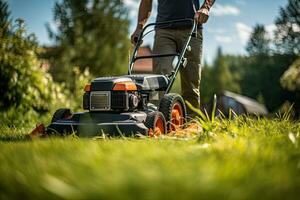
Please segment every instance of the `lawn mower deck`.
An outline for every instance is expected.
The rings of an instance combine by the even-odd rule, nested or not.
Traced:
[[[112,136],[120,135],[127,136],[135,135],[137,133],[150,136],[165,134],[184,124],[186,116],[186,109],[184,101],[179,94],[169,93],[180,68],[185,66],[187,62],[185,55],[187,51],[191,51],[190,42],[192,37],[196,36],[197,25],[195,21],[188,19],[165,22],[148,24],[143,30],[138,40],[132,56],[128,71],[128,75],[117,77],[103,77],[94,79],[91,83],[85,86],[83,98],[83,107],[86,112],[72,113],[70,109],[58,109],[54,114],[50,125],[42,129],[47,135],[63,135],[73,133],[83,137],[89,137],[104,134],[108,134]],[[158,27],[156,26],[170,25],[170,23],[176,23],[186,21],[191,22],[192,26],[190,33],[187,37],[186,45],[179,54],[164,54],[145,56],[137,56],[137,52],[142,43],[145,30],[151,26]],[[166,57],[177,57],[177,63],[173,68],[172,74],[168,75],[146,74],[132,74],[134,63],[140,59],[144,59]],[[41,126],[36,129],[40,130]],[[37,130],[32,131],[37,133]]]
[[[88,112],[79,112],[81,113],[76,113],[70,116],[70,118],[62,119],[56,121],[52,123],[46,128],[49,135],[50,134],[64,134],[75,133],[81,137],[87,137],[99,135],[104,134],[108,134],[111,136],[131,136],[137,133],[148,135],[148,129],[144,123],[147,117],[147,113],[143,112],[114,113]]]

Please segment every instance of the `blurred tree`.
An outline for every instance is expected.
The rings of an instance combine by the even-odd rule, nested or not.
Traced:
[[[52,58],[53,64],[51,71],[57,81],[65,81],[71,76],[74,66],[78,66],[82,72],[88,67],[91,71],[92,75],[114,75],[122,72],[126,72],[128,50],[130,43],[127,37],[129,23],[127,19],[127,12],[121,0],[64,0],[56,3],[54,10],[54,19],[57,26],[57,30],[52,30],[48,24],[49,36],[56,41],[56,52]],[[72,88],[73,79],[69,83]]]
[[[281,8],[280,11],[279,16],[276,20],[276,24],[275,41],[277,47],[280,54],[284,54],[289,57],[289,60],[295,61],[294,63],[290,62],[285,63],[286,69],[285,73],[280,75],[282,75],[281,79],[281,83],[283,87],[291,92],[291,96],[287,100],[295,105],[296,114],[300,117],[300,97],[298,85],[298,81],[300,80],[298,70],[299,60],[296,60],[300,53],[300,2],[297,0],[289,0],[286,6]],[[292,66],[287,70],[287,66]]]
[[[223,55],[221,47],[219,47],[217,51],[217,55],[215,59],[214,63],[211,67],[205,62],[202,68],[201,93],[201,102],[206,103],[213,98],[214,94],[218,94],[224,90],[228,90],[234,92],[240,92],[240,88],[239,84],[240,78],[240,72],[231,70],[231,69],[237,69],[236,64],[239,65],[239,63],[233,63],[237,57],[233,56]]]
[[[300,57],[298,57],[294,63],[289,67],[289,69],[285,71],[285,72],[281,78],[281,83],[283,87],[294,93],[294,102],[293,100],[295,110],[296,112],[296,117],[300,117]]]
[[[290,55],[284,55],[276,53],[271,54],[271,40],[268,36],[266,31],[263,25],[256,25],[252,33],[247,45],[246,49],[250,55],[247,59],[244,65],[244,72],[242,76],[241,86],[242,92],[245,95],[259,100],[264,102],[269,110],[270,111],[274,111],[278,109],[287,99],[291,98],[291,93],[286,91],[282,88],[279,80],[282,75],[287,68],[287,64],[290,64],[293,59]]]
[[[244,71],[241,82],[241,86],[242,94],[259,100],[263,99],[265,103],[268,110],[272,112],[277,110],[285,101],[291,98],[291,93],[283,89],[280,83],[280,78],[284,72],[287,68],[287,63],[291,63],[292,61],[291,57],[287,55],[275,54],[270,56],[260,56],[262,55],[248,57],[245,64],[243,65]]]
[[[240,90],[238,83],[234,80],[232,72],[230,71],[228,63],[224,55],[223,55],[221,47],[219,47],[217,51],[217,55],[215,61],[213,69],[213,73],[215,77],[216,93],[219,93],[225,90],[228,90],[234,92],[239,92]]]
[[[8,28],[10,27],[8,27],[10,23],[10,18],[9,20],[10,14],[10,13],[8,9],[8,4],[5,2],[1,0],[0,1],[0,28],[1,26],[0,38],[7,34],[8,32]]]
[[[288,4],[284,7],[280,8],[280,14],[278,18],[276,20],[276,25],[277,29],[275,33],[276,44],[280,53],[282,53],[294,55],[298,55],[300,52],[300,1],[298,0],[288,0]]]
[[[257,24],[254,28],[253,32],[252,32],[246,48],[247,52],[248,50],[249,55],[269,55],[271,50],[270,49],[270,44],[271,40],[269,38],[264,26],[262,25]]]
[[[201,87],[200,91],[201,95],[201,104],[206,103],[207,103],[214,97],[212,96],[216,93],[215,82],[214,84],[213,68],[205,62],[202,68],[201,78],[201,82],[200,87]]]
[[[61,93],[61,87],[54,83],[53,83],[51,75],[41,68],[35,52],[37,48],[36,37],[32,34],[27,34],[25,27],[24,21],[21,19],[16,20],[16,23],[11,23],[9,19],[9,13],[7,7],[7,3],[0,0],[1,8],[5,8],[6,15],[1,9],[1,23],[8,25],[0,28],[1,34],[5,28],[9,33],[0,37],[0,95],[0,121],[9,119],[12,120],[16,118],[16,112],[24,118],[23,114],[27,113],[33,110],[40,113],[50,110],[52,105],[60,101],[65,102],[66,98]],[[9,110],[13,110],[9,118],[7,114]]]
[[[270,39],[268,39],[266,30],[264,26],[257,24],[254,28],[249,39],[247,44],[246,49],[249,55],[246,65],[244,65],[244,69],[245,73],[244,72],[241,84],[243,93],[244,93],[248,96],[258,100],[265,100],[265,94],[262,89],[267,86],[269,80],[266,79],[266,75],[265,73],[268,63],[270,56]],[[275,73],[271,71],[267,73]]]
[[[286,70],[281,79],[281,83],[283,86],[284,87],[291,91],[293,91],[300,90],[300,57],[298,57],[294,63],[290,66],[288,70]]]

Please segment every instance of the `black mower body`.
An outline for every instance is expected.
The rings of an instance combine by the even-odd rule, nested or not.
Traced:
[[[69,109],[58,109],[53,116],[51,124],[46,129],[47,134],[66,134],[75,133],[80,136],[94,136],[103,134],[116,135],[123,135],[127,136],[138,133],[146,135],[150,133],[152,128],[158,128],[165,134],[167,130],[167,123],[172,123],[173,118],[171,116],[173,101],[177,99],[177,105],[180,104],[181,109],[178,111],[184,119],[186,115],[186,110],[182,97],[174,97],[178,94],[168,96],[180,67],[185,67],[187,60],[185,56],[186,51],[191,51],[189,44],[192,37],[196,36],[197,26],[196,22],[190,19],[179,20],[148,24],[143,30],[139,38],[131,59],[128,70],[128,75],[117,77],[103,77],[94,79],[85,89],[83,97],[83,107],[86,112],[81,112],[73,114]],[[186,21],[192,22],[192,28],[187,38],[186,44],[180,53],[143,56],[137,56],[137,51],[142,43],[145,30],[150,27],[155,27],[159,25],[167,25],[171,23],[176,23]],[[177,57],[177,64],[173,68],[172,74],[167,75],[147,74],[140,74],[136,75],[132,74],[133,67],[135,62],[140,59],[151,59],[157,57]],[[161,105],[168,108],[160,109]]]
[[[85,137],[100,135],[104,133],[112,136],[121,135],[128,136],[139,133],[147,136],[148,129],[144,124],[145,121],[149,112],[157,111],[157,105],[151,103],[158,102],[159,96],[166,88],[168,84],[168,80],[166,76],[158,75],[148,75],[128,75],[120,77],[104,77],[94,79],[91,83],[91,91],[83,93],[83,108],[89,111],[76,113],[53,122],[47,127],[47,132],[50,134],[63,134],[76,133],[78,136]],[[131,82],[135,83],[137,87],[137,91],[114,91],[115,84],[123,82]],[[138,98],[138,104],[134,105],[132,101],[133,97]]]

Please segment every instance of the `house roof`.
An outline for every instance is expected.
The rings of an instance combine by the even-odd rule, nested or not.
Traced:
[[[135,62],[133,70],[136,72],[152,72],[153,70],[153,59],[151,58],[149,59],[142,59],[138,60]],[[150,47],[151,46],[142,46],[144,47],[140,47],[138,51],[137,56],[147,56],[152,55],[152,51]]]

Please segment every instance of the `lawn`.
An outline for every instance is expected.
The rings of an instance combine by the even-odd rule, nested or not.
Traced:
[[[181,135],[158,138],[103,138],[81,139],[74,137],[37,139],[32,141],[27,139],[24,134],[30,128],[9,128],[4,126],[0,127],[0,199],[134,199],[298,199],[300,195],[300,123],[287,120],[283,118],[271,120],[241,117],[234,120],[220,120],[205,122],[203,131],[191,134],[187,138]]]

